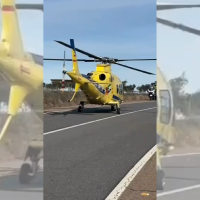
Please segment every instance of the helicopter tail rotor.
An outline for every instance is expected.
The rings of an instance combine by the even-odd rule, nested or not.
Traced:
[[[66,72],[65,63],[65,52],[64,50],[64,54],[63,67],[63,71],[62,72],[63,76],[62,81],[62,92],[64,92],[65,86],[65,77],[67,70]]]

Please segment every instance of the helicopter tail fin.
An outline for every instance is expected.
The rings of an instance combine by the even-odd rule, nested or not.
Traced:
[[[23,47],[22,38],[21,40],[21,35],[18,22],[17,11],[15,4],[15,0],[1,0],[1,12],[2,30],[2,34],[1,38],[2,44],[3,46],[10,55],[15,55],[15,57],[19,58],[23,58],[24,54]]]
[[[70,39],[70,45],[72,49],[72,56],[73,68],[73,72],[77,74],[80,74],[79,71],[77,58],[76,53],[74,40],[72,39]]]

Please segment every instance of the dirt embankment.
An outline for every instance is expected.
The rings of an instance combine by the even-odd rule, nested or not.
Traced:
[[[185,119],[181,120],[175,121],[174,128],[175,126],[175,145],[178,147],[186,147],[191,146],[196,147],[200,147],[200,117],[196,116],[192,117],[189,117]]]
[[[86,98],[83,92],[79,92],[77,93],[73,102],[68,102],[66,101],[70,100],[73,95],[73,92],[66,92],[62,93],[61,91],[44,91],[44,109],[46,109],[58,107],[64,107],[77,105],[79,104],[81,100],[85,100]],[[130,94],[130,93],[124,95],[124,102],[138,101],[142,101],[149,100],[148,95],[142,94]]]
[[[33,112],[28,112],[26,113],[19,113],[12,121],[5,135],[0,142],[0,162],[16,159],[24,159],[25,154],[30,141],[35,138],[43,134],[43,122],[41,122]],[[0,130],[1,130],[5,122],[7,115],[4,113],[0,113]]]

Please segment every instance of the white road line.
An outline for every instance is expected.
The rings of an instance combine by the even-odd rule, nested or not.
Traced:
[[[187,191],[195,189],[200,188],[200,185],[193,185],[195,186],[191,186],[183,188],[173,190],[164,192],[157,194],[157,197],[159,197],[173,194]]]
[[[83,123],[67,127],[51,131],[45,133],[42,135],[46,135],[51,134],[56,132],[60,132],[61,131],[70,129],[85,125],[101,121],[108,119],[119,117],[126,115],[140,112],[153,109],[157,108],[158,107],[153,107],[151,108],[150,108],[139,110],[126,113],[118,115],[116,115],[109,117],[103,118],[96,120]]]
[[[175,154],[163,156],[163,158],[167,158],[178,157],[187,156],[200,155],[200,152],[195,152],[191,153],[179,154]]]
[[[156,152],[157,151],[157,147],[156,145],[146,153],[143,157],[129,172],[121,181],[114,189],[105,200],[117,200],[125,190],[130,184],[132,181],[134,179],[144,166],[151,158]]]
[[[45,112],[45,113],[42,114],[46,115],[44,114],[55,113],[60,113],[73,110],[75,108],[71,108],[64,110],[50,111],[50,110]],[[121,105],[126,105],[129,104],[127,105],[132,104],[138,103],[137,104],[141,103],[145,103],[150,102],[148,103],[152,103],[155,101],[142,101],[140,102],[136,102],[124,103]],[[102,107],[100,106],[95,106],[91,107],[87,107],[89,108],[93,108]]]

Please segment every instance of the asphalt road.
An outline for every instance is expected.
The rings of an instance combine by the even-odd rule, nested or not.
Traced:
[[[187,155],[187,153],[178,156],[174,156],[163,158],[163,163],[164,169],[166,176],[166,183],[164,191],[161,192],[161,191],[157,193],[157,199],[160,200],[178,200],[199,199],[200,191],[200,150],[198,155]]]
[[[43,200],[43,174],[42,167],[39,168],[41,169],[38,173],[36,178],[30,184],[26,185],[21,185],[18,180],[18,175],[20,166],[24,162],[17,160],[14,161],[7,162],[3,163],[0,163],[0,199],[4,200],[28,200],[26,199],[35,200]],[[41,165],[41,161],[40,161],[40,167]]]
[[[44,152],[45,156],[44,163],[45,167],[44,192],[44,199],[53,200],[75,200],[104,200],[115,187],[129,171],[156,143],[156,102],[141,103],[127,104],[121,106],[122,115],[118,115],[110,111],[110,107],[87,109],[82,113],[77,113],[77,111],[71,111],[62,113],[44,114]],[[68,127],[68,129],[48,134],[47,132]],[[92,123],[92,121],[109,117],[113,117]],[[142,109],[154,108],[147,110]],[[86,123],[83,125],[79,124]]]

